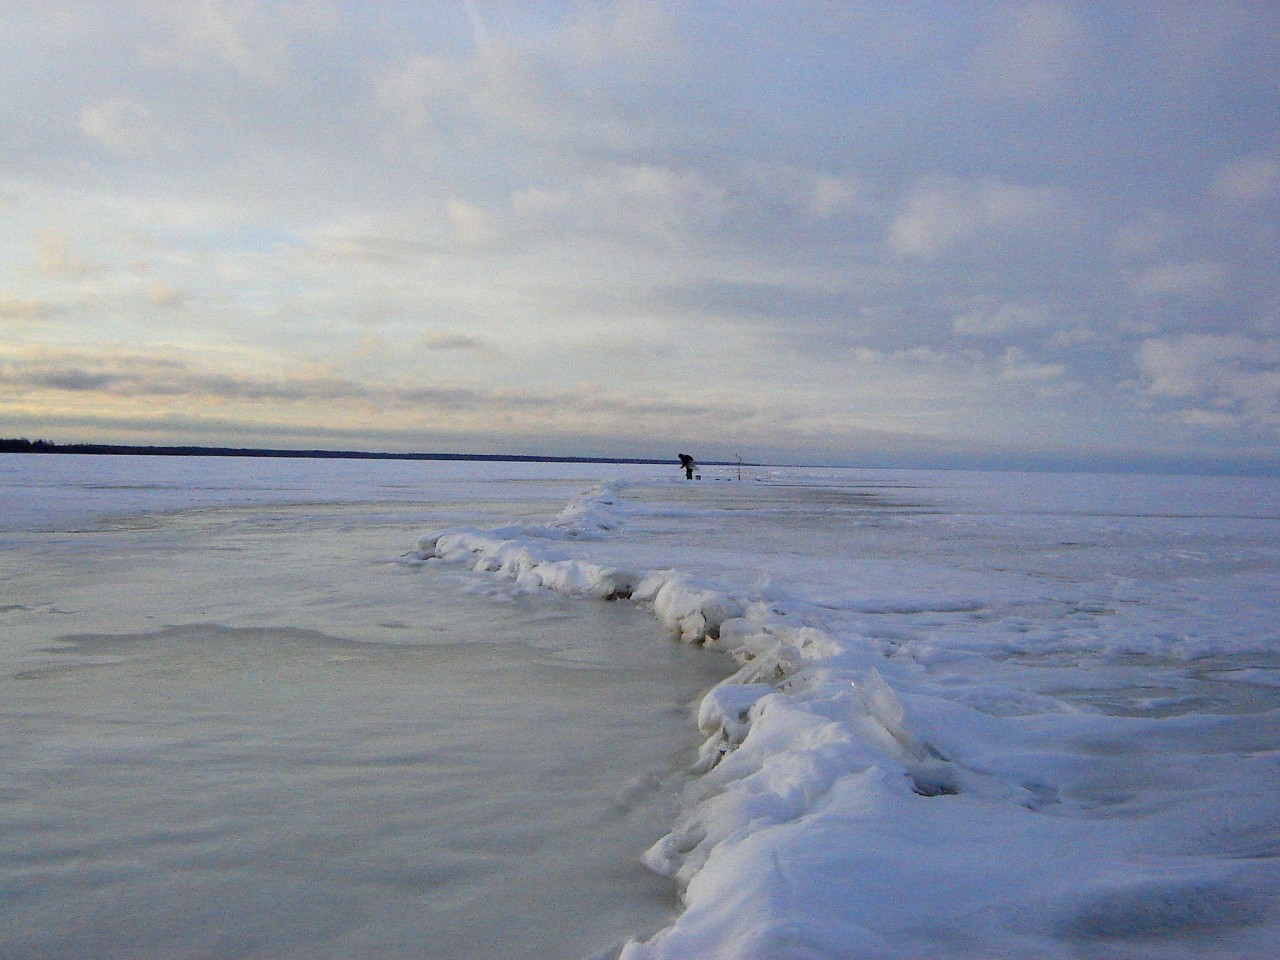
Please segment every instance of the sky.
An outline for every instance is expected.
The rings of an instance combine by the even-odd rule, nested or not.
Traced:
[[[900,465],[1052,465],[1275,470],[1280,462],[1280,3],[1196,2],[518,2],[503,0],[0,0],[0,435],[72,441],[651,457]]]

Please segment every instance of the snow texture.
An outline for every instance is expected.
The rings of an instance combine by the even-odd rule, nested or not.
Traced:
[[[867,472],[858,479],[754,477],[755,483],[608,482],[589,491],[548,522],[438,530],[422,537],[412,563],[462,563],[533,589],[642,605],[683,642],[711,644],[731,652],[741,667],[705,697],[696,716],[705,740],[680,822],[643,856],[650,868],[678,880],[685,908],[672,925],[648,941],[628,943],[622,960],[979,957],[1134,958],[1280,956],[1280,825],[1280,665],[1274,629],[1280,572],[1280,499],[1275,481],[1202,478],[1099,478],[955,475],[935,483]]]

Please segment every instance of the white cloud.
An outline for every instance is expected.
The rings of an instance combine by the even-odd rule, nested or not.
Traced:
[[[426,138],[436,149],[451,148],[499,130],[536,143],[576,141],[592,132],[607,142],[625,133],[609,129],[609,120],[594,115],[585,96],[564,86],[561,68],[546,50],[516,46],[493,40],[468,57],[417,55],[384,69],[374,82],[378,100],[392,115],[398,117],[407,132]]]
[[[290,59],[290,43],[305,34],[332,30],[338,13],[328,0],[188,0],[177,4],[169,0],[147,0],[146,9],[163,30],[163,38],[144,45],[144,51],[151,58],[166,65],[186,68],[207,62],[229,66],[240,76],[260,81],[272,81],[283,78]]]
[[[1119,256],[1129,258],[1145,258],[1154,256],[1167,247],[1177,239],[1179,232],[1178,224],[1174,217],[1164,212],[1150,211],[1118,228],[1112,239],[1112,247]]]
[[[314,258],[328,263],[361,264],[370,267],[421,266],[424,260],[440,251],[443,241],[403,227],[387,218],[375,222],[363,217],[351,221],[332,224],[304,235],[300,252],[307,258]],[[440,219],[457,229],[446,208]]]
[[[492,43],[486,25],[475,0],[463,0],[464,9],[472,30],[477,49],[483,50]]]
[[[1008,184],[1000,181],[971,182],[931,178],[919,183],[907,193],[897,214],[889,225],[888,240],[891,249],[899,255],[921,259],[932,259],[972,242],[979,242],[993,236],[1008,235],[1024,230],[1042,218],[1055,205],[1052,195],[1044,190]]]
[[[1030,384],[1044,384],[1049,382],[1062,380],[1066,374],[1066,367],[1060,363],[1046,363],[1034,360],[1017,348],[1011,347],[1005,351],[1000,360],[999,379],[1006,382]]]
[[[148,301],[154,305],[174,309],[182,309],[186,304],[190,295],[185,291],[164,283],[153,283],[147,288],[146,295]]]
[[[1280,198],[1280,161],[1272,157],[1256,156],[1236,160],[1224,165],[1217,174],[1211,186],[1211,191],[1217,198],[1240,205],[1253,205]]]
[[[114,97],[84,107],[80,114],[80,129],[89,138],[125,155],[145,154],[160,148],[173,148],[182,146],[181,137],[167,131],[146,105],[126,98]]]
[[[1132,279],[1132,287],[1137,294],[1153,297],[1175,297],[1195,298],[1212,296],[1223,289],[1228,277],[1228,271],[1224,263],[1202,262],[1168,263],[1154,266],[1140,272]]]
[[[480,250],[490,247],[501,240],[503,236],[503,228],[497,215],[490,211],[476,204],[461,200],[451,200],[446,205],[446,217],[453,231],[455,241],[465,249]]]
[[[804,207],[812,217],[820,220],[857,211],[862,203],[862,192],[861,185],[853,176],[820,176],[813,178],[801,197]]]
[[[1045,307],[1039,304],[1017,303],[1005,303],[993,301],[975,304],[953,319],[953,329],[957,334],[976,337],[998,337],[1031,329],[1047,326],[1052,322],[1053,314]]]
[[[715,224],[728,211],[728,198],[724,189],[693,170],[679,170],[657,165],[633,165],[618,168],[611,178],[590,181],[586,194],[588,203],[596,202],[614,226],[627,222],[641,223],[646,231],[671,237],[690,224]]]
[[[1177,422],[1190,426],[1224,432],[1233,432],[1240,429],[1242,425],[1242,418],[1237,414],[1228,410],[1194,408],[1175,412],[1174,418]]]
[[[1180,414],[1186,422],[1205,419],[1204,410],[1217,411],[1212,418],[1224,422],[1228,413],[1239,416],[1246,424],[1274,429],[1280,426],[1280,339],[1264,339],[1235,334],[1188,334],[1177,337],[1147,339],[1139,345],[1136,358],[1146,392],[1155,397],[1187,402]]]
[[[555,232],[603,234],[658,239],[670,245],[714,229],[728,214],[732,205],[727,189],[693,170],[654,165],[620,165],[606,173],[558,190],[535,188],[518,192],[511,198],[511,211],[530,225]]]
[[[1205,334],[1168,338],[1153,338],[1142,341],[1138,346],[1137,359],[1140,372],[1145,379],[1148,392],[1158,396],[1185,398],[1208,392],[1216,386],[1217,374],[1223,363],[1237,360],[1246,354],[1252,345],[1251,341],[1239,335],[1213,335]]]
[[[606,5],[584,5],[567,27],[565,39],[567,46],[581,62],[615,68],[621,64],[639,64],[649,67],[662,63],[669,65],[683,55],[684,41],[675,30],[671,14],[664,5],[647,0],[626,0]]]
[[[361,358],[368,359],[382,360],[391,354],[391,346],[384,338],[375,334],[369,334],[358,339],[355,346],[355,355]]]
[[[420,55],[382,71],[375,82],[379,102],[397,116],[409,128],[420,128],[435,120],[446,105],[465,97],[467,84],[459,75],[460,69],[458,62]]]
[[[487,30],[475,14],[477,44],[469,56],[419,54],[384,65],[375,80],[377,99],[412,133],[432,138],[477,137],[497,130],[539,144],[570,144],[576,149],[629,150],[654,138],[663,126],[655,116],[655,101],[642,111],[617,93],[628,84],[653,85],[667,81],[681,58],[682,44],[670,30],[670,17],[660,5],[636,2],[599,7],[583,5],[536,43]]]
[[[1054,331],[1049,338],[1049,344],[1056,348],[1069,350],[1094,340],[1098,336],[1095,331],[1086,327],[1078,326]]]
[[[50,229],[42,232],[37,253],[37,267],[41,273],[51,277],[68,278],[82,278],[97,271],[97,265],[71,251],[67,235],[61,230]]]

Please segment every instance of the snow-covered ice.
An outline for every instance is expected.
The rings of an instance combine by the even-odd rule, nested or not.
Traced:
[[[420,539],[417,563],[463,563],[528,588],[640,604],[679,637],[732,651],[741,668],[705,698],[697,719],[706,740],[680,822],[644,855],[651,868],[679,879],[685,910],[668,929],[623,951],[627,960],[691,958],[1146,957],[1280,957],[1280,657],[1276,635],[1280,575],[1280,485],[1273,479],[808,470],[705,479],[607,482],[586,493],[550,522],[433,530]]]
[[[679,909],[634,925],[623,960],[1014,958],[1263,958],[1280,956],[1280,616],[1280,483],[1276,479],[836,470],[719,470],[689,483],[672,467],[464,463],[95,463],[50,457],[0,460],[0,612],[7,631],[0,657],[23,725],[53,723],[35,699],[40,684],[83,694],[70,705],[95,710],[108,701],[110,679],[127,687],[143,675],[185,676],[212,717],[211,684],[230,670],[211,636],[244,651],[265,638],[292,685],[305,667],[328,670],[323,703],[288,731],[325,783],[346,782],[348,744],[417,764],[413,725],[398,722],[419,682],[466,685],[457,705],[432,686],[430,706],[471,718],[487,656],[457,651],[438,674],[419,652],[389,655],[371,691],[359,684],[373,650],[436,642],[465,624],[475,642],[525,652],[501,656],[513,671],[544,664],[627,678],[574,742],[592,750],[604,728],[642,744],[671,713],[673,676],[707,669],[669,653],[702,644],[730,653],[715,663],[717,685],[674,719],[690,733],[682,798],[647,841],[607,857],[645,865],[679,885]],[[21,811],[5,841],[20,855],[8,887],[39,903],[70,882],[82,935],[91,938],[110,883],[157,911],[136,940],[176,922],[146,897],[158,870],[200,854],[237,873],[202,877],[220,897],[248,878],[280,884],[277,868],[215,803],[194,833],[144,832],[151,858],[139,866],[120,837],[94,834],[86,851],[21,831],[49,821],[32,800],[59,777],[76,790],[94,770],[125,786],[227,741],[216,725],[140,730],[116,722],[22,739],[8,721],[0,810]],[[326,816],[303,828],[293,852],[318,849],[308,829],[339,845],[344,824],[375,844],[368,871],[333,853],[338,884],[286,884],[281,917],[256,916],[243,893],[231,936],[202,905],[178,942],[265,956],[419,956],[433,929],[415,905],[454,889],[469,855],[459,847],[452,868],[424,872],[431,832],[388,780],[377,797],[401,810],[389,832]],[[626,610],[687,644],[564,636],[581,612],[596,624]],[[469,839],[489,857],[526,855],[511,821],[551,802],[540,792]],[[610,872],[588,849],[602,842],[608,817],[554,828],[600,878]],[[629,810],[656,789],[646,773],[588,787]],[[513,721],[573,731],[579,708],[551,704]],[[287,929],[310,923],[339,888],[342,914],[308,941],[288,941]],[[519,936],[556,897],[532,898],[502,936]],[[364,697],[380,719],[372,727],[327,706]],[[514,722],[494,704],[478,714],[495,728]],[[263,675],[237,661],[243,697]],[[332,757],[313,737],[340,729]]]

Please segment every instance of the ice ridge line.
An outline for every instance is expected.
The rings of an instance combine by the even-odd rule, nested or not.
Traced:
[[[852,779],[865,791],[932,796],[955,792],[944,754],[908,728],[904,708],[877,668],[884,661],[865,644],[846,643],[765,601],[734,597],[674,568],[641,572],[571,557],[564,546],[573,541],[600,540],[615,534],[638,508],[623,501],[618,483],[610,481],[582,495],[546,525],[519,524],[488,530],[466,527],[435,531],[422,536],[412,562],[445,561],[503,577],[526,589],[548,589],[568,596],[630,601],[647,609],[682,641],[726,649],[742,666],[703,697],[697,722],[704,737],[686,810],[672,830],[643,855],[646,866],[679,882],[686,910],[673,925],[645,943],[628,943],[621,960],[666,960],[701,955],[747,936],[753,947],[723,955],[765,955],[787,925],[782,871],[745,868],[744,850],[763,844],[773,857],[784,830],[814,816],[836,784]],[[751,903],[755,919],[749,932],[725,905],[736,902]]]

